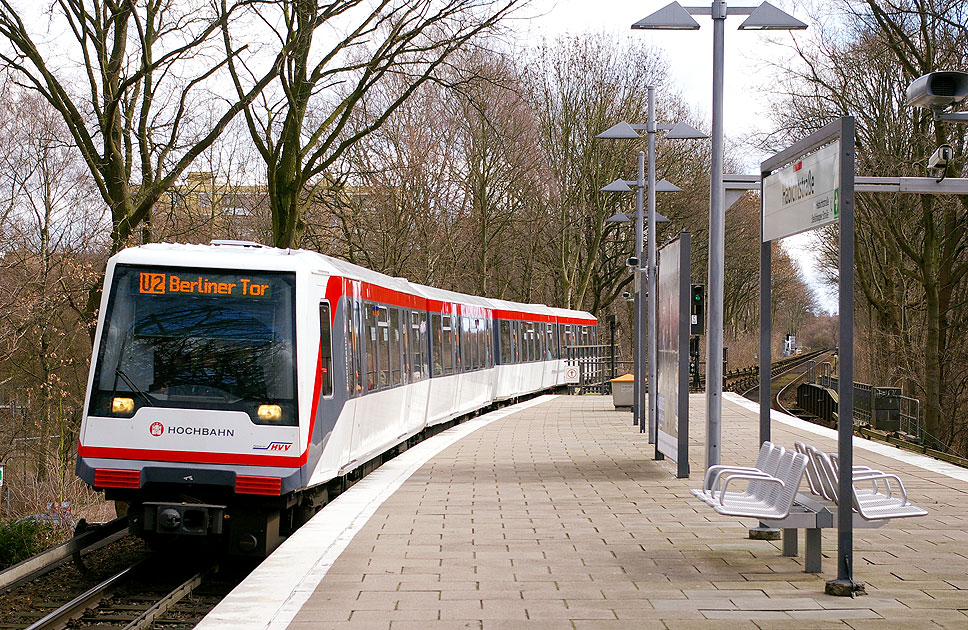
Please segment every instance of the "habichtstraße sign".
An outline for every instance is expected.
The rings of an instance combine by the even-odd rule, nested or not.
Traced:
[[[767,242],[816,228],[838,220],[840,216],[840,142],[836,141],[797,161],[773,173],[763,180],[764,199],[763,208],[763,242]]]

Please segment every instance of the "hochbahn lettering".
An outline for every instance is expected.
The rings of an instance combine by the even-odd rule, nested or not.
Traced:
[[[234,437],[234,429],[207,427],[196,427],[172,426],[167,429],[169,433],[175,435],[190,435],[208,437]]]

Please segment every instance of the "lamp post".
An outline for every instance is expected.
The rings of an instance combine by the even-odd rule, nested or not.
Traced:
[[[714,23],[713,44],[712,145],[707,289],[708,293],[707,312],[706,439],[706,467],[720,463],[722,386],[723,322],[725,247],[725,215],[723,181],[724,139],[723,129],[724,53],[725,22],[727,15],[748,15],[747,19],[739,26],[739,30],[797,30],[806,28],[806,24],[766,2],[756,7],[735,7],[728,9],[725,0],[713,0],[710,7],[684,7],[677,2],[673,2],[632,25],[632,29],[669,30],[695,30],[700,27],[691,15],[710,15]]]
[[[634,382],[633,401],[633,423],[639,426],[641,431],[645,431],[645,390],[643,384],[643,376],[645,361],[645,345],[642,330],[645,319],[645,304],[641,297],[641,273],[648,269],[641,266],[643,243],[643,225],[645,221],[643,208],[646,183],[644,172],[645,152],[638,152],[638,180],[628,180],[618,179],[601,188],[601,192],[636,192],[635,227],[635,263],[633,267],[635,278],[633,285],[633,338],[634,342],[633,369]],[[682,190],[666,180],[662,180],[649,187],[651,192],[677,192]],[[606,223],[622,223],[629,222],[629,217],[620,212],[606,219]],[[669,222],[668,218],[653,212],[650,217],[651,223],[660,222]],[[650,444],[654,442],[654,431],[650,430],[649,437]]]
[[[649,443],[656,443],[657,405],[655,391],[657,380],[657,318],[656,263],[656,192],[682,190],[664,180],[655,182],[655,135],[660,130],[665,130],[667,139],[703,139],[709,137],[685,123],[669,124],[655,122],[654,86],[648,86],[648,116],[646,125],[633,125],[623,122],[617,124],[595,137],[609,139],[632,139],[641,137],[637,130],[645,130],[648,137],[648,262],[647,268],[648,378],[650,393],[648,404]],[[643,386],[635,390],[636,406],[644,407],[645,393]],[[637,256],[641,262],[641,230],[637,224]],[[636,343],[636,365],[642,365],[645,361],[638,349],[642,344]],[[639,153],[639,180],[643,181],[643,153]],[[640,322],[644,319],[640,304],[636,304],[636,311]],[[641,336],[641,327],[634,333]],[[636,374],[636,386],[640,375]]]

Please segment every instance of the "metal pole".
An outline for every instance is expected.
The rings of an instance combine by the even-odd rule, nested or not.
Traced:
[[[636,191],[636,256],[638,261],[635,273],[636,273],[640,290],[635,305],[638,315],[639,326],[636,336],[636,359],[639,369],[637,380],[640,384],[636,398],[637,418],[641,433],[646,431],[646,402],[644,377],[646,372],[645,329],[645,301],[641,299],[641,292],[644,288],[641,276],[643,249],[644,215],[645,161],[645,153],[640,151],[638,157],[638,167]],[[649,436],[649,443],[653,442],[651,430]]]
[[[770,398],[771,384],[770,366],[771,362],[771,337],[772,333],[771,308],[772,301],[771,294],[771,272],[772,242],[763,242],[761,237],[760,269],[760,346],[759,377],[760,405],[759,440],[760,445],[771,440],[771,402]],[[761,200],[763,195],[761,185]],[[762,220],[761,222],[761,235],[762,237]],[[764,390],[768,395],[763,395]]]
[[[648,118],[647,122],[648,150],[648,261],[647,269],[648,277],[648,293],[647,297],[648,311],[647,317],[648,335],[648,381],[649,385],[648,416],[650,443],[655,443],[657,438],[657,316],[656,263],[656,175],[655,171],[656,151],[656,122],[654,96],[654,86],[648,86]]]
[[[613,380],[616,376],[616,348],[615,343],[616,321],[616,316],[612,314],[608,317],[610,332],[610,374],[609,378]]]
[[[838,413],[839,494],[841,506],[849,506],[852,495],[852,449],[854,398],[853,373],[854,257],[854,119],[850,117],[841,118],[840,194],[841,200],[839,281],[839,369],[838,392],[839,396]],[[838,514],[838,579],[832,583],[828,582],[827,592],[834,594],[864,592],[863,584],[854,582],[852,577],[853,529],[852,509],[839,509]]]
[[[713,0],[711,10],[714,28],[713,49],[712,149],[711,186],[709,226],[708,279],[709,304],[707,326],[706,426],[706,467],[720,464],[722,384],[723,323],[725,238],[724,233],[725,213],[723,195],[724,132],[723,127],[724,45],[726,6],[725,0]]]

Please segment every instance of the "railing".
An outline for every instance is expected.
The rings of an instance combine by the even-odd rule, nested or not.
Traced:
[[[617,347],[608,345],[588,345],[586,346],[570,346],[565,348],[564,358],[568,367],[578,367],[578,383],[569,383],[569,394],[611,394],[610,380],[630,369],[633,363],[629,361],[618,361],[616,355]]]
[[[922,432],[919,399],[902,396],[900,398],[900,405],[901,431],[908,434],[917,437],[920,441],[922,438]]]
[[[903,396],[899,387],[876,387],[866,383],[854,382],[854,422],[864,421],[876,427],[880,423],[886,424],[889,430],[897,430],[915,437],[920,441],[925,437],[921,421],[919,399]],[[832,366],[828,361],[818,365],[810,376],[810,382],[829,389],[836,391],[839,385],[839,378],[832,375]],[[895,428],[895,417],[898,423]]]

